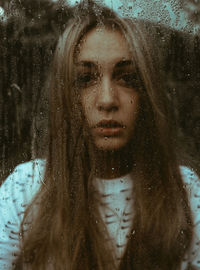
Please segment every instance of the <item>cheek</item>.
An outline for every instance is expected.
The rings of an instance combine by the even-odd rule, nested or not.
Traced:
[[[139,112],[140,105],[139,102],[139,97],[137,96],[135,96],[130,99],[129,99],[128,103],[125,108],[127,117],[127,124],[129,127],[130,132],[132,132],[135,128],[136,123]]]
[[[130,117],[134,119],[138,113],[139,109],[139,96],[140,95],[136,94],[135,95],[130,97],[127,103],[127,110],[130,112],[128,112],[130,116]]]
[[[85,94],[83,93],[82,97],[81,98],[81,102],[83,110],[84,115],[87,121],[89,122],[91,121],[91,117],[93,110],[93,100],[91,95]]]

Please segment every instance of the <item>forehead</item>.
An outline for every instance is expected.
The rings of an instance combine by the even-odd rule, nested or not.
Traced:
[[[130,60],[131,56],[130,50],[126,40],[122,33],[118,30],[112,30],[104,28],[97,27],[85,35],[80,45],[78,57],[78,61],[88,61],[97,62],[100,64],[113,63],[114,65],[117,61],[126,60]]]

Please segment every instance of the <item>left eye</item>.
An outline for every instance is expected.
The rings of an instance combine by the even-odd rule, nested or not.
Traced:
[[[139,80],[136,74],[132,73],[125,73],[123,74],[122,74],[116,78],[119,83],[126,87],[130,87],[129,88],[131,87],[134,88],[139,87]]]

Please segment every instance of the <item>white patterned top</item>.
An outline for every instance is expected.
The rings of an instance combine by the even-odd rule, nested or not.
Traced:
[[[20,237],[19,230],[25,209],[39,189],[41,187],[43,179],[45,164],[45,160],[37,160],[18,165],[13,173],[5,180],[0,189],[0,270],[9,270],[13,268],[12,265],[19,253],[20,247]],[[133,186],[133,182],[129,174],[118,179],[108,180],[96,179],[96,185],[99,191],[102,195],[102,202],[100,206],[100,211],[103,219],[108,229],[111,243],[115,249],[116,259],[120,260],[123,254],[127,241],[127,237],[130,232],[131,220],[133,216],[134,209],[131,194]],[[196,269],[200,270],[200,180],[192,170],[181,165],[180,169],[182,177],[187,189],[194,222],[194,233],[193,242],[190,249],[187,254],[185,259],[182,264],[181,270],[185,270],[189,265]]]
[[[114,248],[114,253],[118,262],[123,256],[124,252],[130,232],[133,216],[133,198],[132,194],[133,182],[130,175],[127,175],[116,179],[112,179],[106,180],[96,178],[95,185],[96,186],[101,195],[100,211],[102,218],[105,223],[108,230],[109,235],[109,239],[105,239],[111,242],[111,244]]]

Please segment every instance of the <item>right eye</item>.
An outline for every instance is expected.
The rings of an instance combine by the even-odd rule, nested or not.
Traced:
[[[97,79],[98,79],[96,75],[91,73],[85,73],[83,74],[79,74],[76,79],[76,84],[81,87],[86,87],[91,85],[95,83],[96,83]]]

